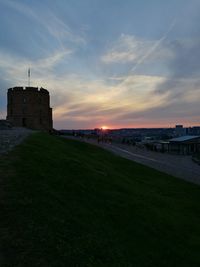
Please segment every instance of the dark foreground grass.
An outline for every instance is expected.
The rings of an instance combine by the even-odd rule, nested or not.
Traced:
[[[41,134],[34,134],[24,143],[8,155],[0,158],[0,184],[0,210],[1,214],[0,225],[0,253],[1,267],[30,267],[43,266],[53,267],[98,266],[151,267],[187,267],[200,266],[200,187],[174,178],[149,168],[116,156],[92,145]]]

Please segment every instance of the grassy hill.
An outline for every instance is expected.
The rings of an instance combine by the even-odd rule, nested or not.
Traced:
[[[39,266],[58,267],[82,267],[86,266],[111,267],[129,266],[139,267],[200,266],[200,187],[177,179],[144,166],[116,156],[98,147],[76,141],[68,140],[44,134],[34,134],[7,156],[0,157],[0,208],[1,212],[0,223],[0,266],[7,267],[35,267]]]

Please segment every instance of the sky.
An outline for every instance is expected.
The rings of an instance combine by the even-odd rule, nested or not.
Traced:
[[[104,125],[110,128],[167,127],[172,127],[176,124],[182,124],[186,126],[200,125],[200,0],[194,0],[62,0],[0,0],[0,118],[6,118],[6,97],[7,89],[16,86],[28,86],[27,78],[28,68],[31,68],[31,86],[44,87],[50,92],[54,123],[54,129],[83,129],[100,127]]]

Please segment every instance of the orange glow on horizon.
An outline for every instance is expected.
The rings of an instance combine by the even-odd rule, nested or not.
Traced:
[[[108,128],[108,126],[104,126],[106,125],[102,126],[101,127],[102,130],[107,130]]]

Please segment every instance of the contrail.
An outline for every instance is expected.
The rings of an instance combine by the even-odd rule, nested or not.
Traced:
[[[130,72],[133,73],[134,73],[134,72],[140,64],[141,65],[145,60],[145,59],[149,57],[160,45],[167,37],[168,35],[173,29],[176,23],[176,19],[174,19],[166,33],[148,50],[146,54],[139,59],[135,65],[131,70]]]
[[[130,70],[129,75],[134,74],[135,70],[137,69],[139,65],[141,65],[145,60],[147,58],[154,52],[167,37],[168,35],[173,29],[176,23],[176,19],[174,19],[170,25],[168,29],[164,35],[157,41],[155,43],[147,52],[147,53],[138,60],[134,67]],[[120,83],[121,85],[125,83],[128,78],[127,77]]]

